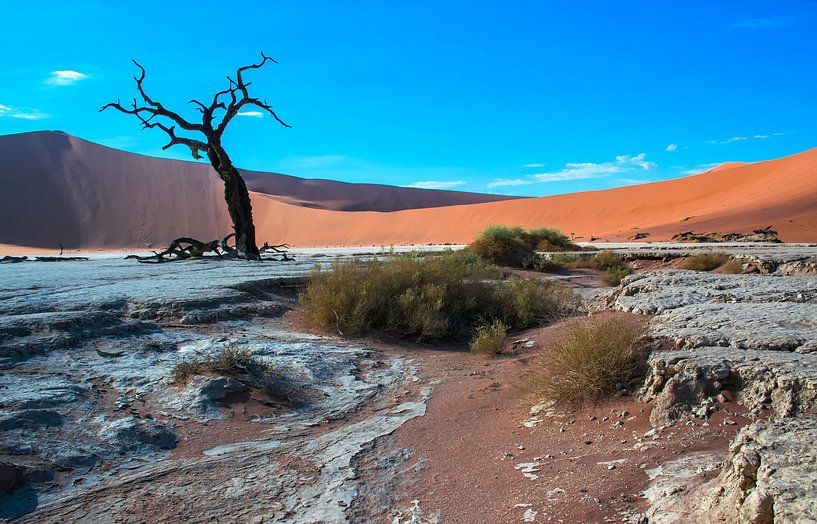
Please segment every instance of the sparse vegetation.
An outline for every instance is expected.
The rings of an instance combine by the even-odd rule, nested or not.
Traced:
[[[607,250],[603,250],[595,254],[587,254],[583,253],[579,254],[558,254],[551,257],[550,262],[559,267],[576,269],[579,268],[588,268],[603,271],[602,281],[611,286],[617,286],[623,278],[632,273],[632,270],[627,262],[619,254]]]
[[[615,287],[621,284],[621,281],[628,275],[632,274],[632,271],[629,267],[619,266],[608,267],[602,276],[602,281],[607,285]]]
[[[512,330],[545,323],[573,313],[580,305],[579,299],[571,290],[547,281],[514,277],[503,279],[476,256],[468,252],[447,252],[439,255],[420,257],[400,255],[365,263],[358,261],[334,261],[330,271],[324,271],[319,267],[311,273],[307,289],[300,294],[300,301],[307,316],[320,328],[344,335],[361,335],[375,330],[403,337],[413,337],[420,341],[443,339],[467,340],[478,325],[498,319]]]
[[[478,326],[469,344],[469,348],[471,352],[484,355],[493,356],[497,355],[501,353],[504,345],[504,341],[507,335],[507,330],[505,324],[500,320],[495,320],[494,322]]]
[[[735,259],[731,259],[720,267],[721,271],[726,274],[740,274],[744,271],[744,267],[743,263]]]
[[[520,227],[492,226],[484,231],[469,245],[467,249],[489,262],[498,265],[516,267],[524,267],[531,265],[537,251],[557,252],[574,250],[581,251],[581,247],[571,242],[567,236],[554,229],[542,228],[526,231]]]
[[[171,377],[176,381],[184,381],[190,376],[209,372],[215,374],[232,377],[247,385],[261,390],[271,396],[285,399],[292,402],[303,400],[303,392],[282,374],[268,363],[260,360],[247,350],[228,344],[221,352],[208,358],[179,362],[171,372]]]
[[[720,252],[711,252],[709,253],[702,253],[689,256],[682,260],[677,267],[681,269],[700,271],[710,271],[719,267],[729,262],[731,258],[728,254]]]
[[[585,320],[575,320],[567,325],[563,334],[543,356],[539,368],[530,376],[535,394],[541,398],[564,404],[580,404],[599,400],[628,386],[632,380],[644,374],[648,350],[643,339],[646,331],[642,323],[631,317],[614,316],[605,318],[595,317]]]

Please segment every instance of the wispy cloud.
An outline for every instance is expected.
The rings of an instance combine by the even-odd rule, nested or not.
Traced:
[[[237,113],[236,112],[236,116],[250,117],[259,118],[263,118],[263,113],[259,111],[241,111]]]
[[[720,140],[709,140],[705,143],[710,144],[719,144],[721,145],[747,141],[753,139],[758,140],[767,139],[771,136],[781,136],[785,133],[775,132],[777,133],[765,134],[757,134],[750,136],[735,136]]]
[[[38,120],[48,118],[49,115],[38,110],[34,109],[17,109],[4,105],[0,104],[0,118],[6,117],[7,118],[11,118],[27,120]]]
[[[409,184],[403,187],[426,189],[449,189],[465,185],[467,181],[458,180],[456,181],[420,181]]]
[[[530,164],[525,164],[521,167],[528,168],[533,168],[544,167],[544,164],[538,163],[528,163]]]
[[[614,161],[599,163],[567,163],[561,171],[534,174],[525,178],[497,179],[488,184],[488,187],[515,186],[540,183],[570,181],[577,180],[601,178],[617,174],[627,173],[639,169],[648,170],[656,167],[656,163],[646,160],[646,153],[641,153],[637,155],[618,155]]]
[[[71,70],[59,70],[55,71],[52,71],[49,76],[44,82],[46,85],[55,86],[66,86],[74,84],[77,82],[90,78],[90,75]]]
[[[678,146],[678,145],[673,143],[666,146],[665,151],[671,152],[677,150]]]
[[[711,163],[699,164],[690,168],[682,170],[680,174],[688,175],[692,175],[701,173],[712,169],[720,165],[720,163]]]

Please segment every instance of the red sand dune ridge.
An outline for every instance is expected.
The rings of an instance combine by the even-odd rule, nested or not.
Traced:
[[[772,224],[785,242],[817,242],[817,149],[771,161],[725,166],[685,178],[606,190],[561,195],[530,199],[430,209],[405,210],[391,213],[344,213],[303,209],[291,210],[284,205],[262,196],[255,197],[260,237],[286,241],[299,245],[351,245],[468,242],[481,230],[492,224],[519,225],[526,227],[555,227],[582,240],[598,237],[604,240],[624,241],[639,232],[650,233],[648,240],[668,240],[675,234],[686,231],[713,232],[748,232]]]
[[[759,227],[774,225],[783,240],[793,242],[817,242],[817,148],[788,157],[750,164],[732,163],[686,178],[606,190],[527,199],[491,201],[491,196],[452,192],[440,192],[387,187],[304,180],[293,177],[248,173],[248,186],[274,194],[251,193],[259,239],[296,246],[373,245],[468,242],[487,225],[502,224],[529,227],[555,227],[584,241],[594,237],[614,241],[626,240],[638,232],[649,233],[648,240],[667,240],[682,231],[716,232],[748,232]],[[159,245],[182,234],[204,239],[217,238],[230,229],[219,180],[206,165],[144,157],[114,150],[57,133],[31,133],[14,137],[57,135],[65,137],[42,149],[36,162],[22,155],[25,148],[4,146],[7,137],[0,137],[0,152],[6,160],[12,154],[21,168],[0,173],[4,190],[0,195],[0,243],[51,248],[61,239],[67,247],[94,249]],[[140,159],[139,172],[129,171],[134,157]],[[269,176],[283,177],[275,190]]]

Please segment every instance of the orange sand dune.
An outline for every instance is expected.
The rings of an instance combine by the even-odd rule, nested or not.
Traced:
[[[792,156],[754,164],[728,163],[704,173],[686,178],[607,190],[536,198],[494,201],[505,197],[307,180],[275,174],[248,173],[259,240],[296,246],[362,245],[467,242],[489,224],[556,227],[580,240],[626,240],[637,232],[649,233],[648,240],[666,240],[680,231],[745,232],[770,225],[778,229],[784,241],[817,241],[817,148]],[[66,249],[91,250],[159,246],[180,235],[212,240],[230,230],[221,183],[207,165],[133,155],[52,131],[0,137],[0,156],[5,160],[0,170],[0,244],[55,249],[61,240]]]
[[[750,164],[726,165],[701,174],[679,179],[613,189],[521,200],[382,213],[371,212],[351,213],[295,208],[260,195],[253,196],[260,238],[303,246],[330,245],[352,245],[468,242],[481,230],[491,224],[520,225],[526,227],[555,227],[580,239],[626,240],[637,232],[650,233],[648,240],[667,240],[682,231],[721,232],[749,232],[757,227],[775,226],[784,242],[817,242],[817,148],[788,157]]]
[[[0,243],[54,249],[62,242],[67,249],[89,249],[162,245],[180,235],[206,239],[223,236],[231,227],[223,200],[223,185],[208,164],[155,158],[119,151],[59,132],[44,131],[0,136]],[[295,206],[346,211],[388,211],[506,200],[517,197],[396,187],[374,184],[354,184],[325,180],[310,180],[285,175],[242,170],[249,189]]]

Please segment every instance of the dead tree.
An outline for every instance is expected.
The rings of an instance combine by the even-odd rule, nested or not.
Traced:
[[[134,77],[138,91],[143,103],[139,104],[135,97],[130,107],[124,106],[118,101],[103,106],[100,111],[112,108],[124,113],[136,116],[144,129],[159,129],[168,134],[170,141],[161,149],[165,150],[176,145],[188,146],[194,159],[201,159],[200,151],[206,155],[210,163],[224,183],[225,199],[232,222],[235,239],[235,256],[255,260],[261,258],[256,242],[251,203],[247,186],[222,145],[222,137],[228,125],[241,109],[247,106],[255,106],[270,114],[282,126],[289,128],[266,101],[250,96],[248,88],[251,84],[244,79],[244,73],[249,70],[262,68],[267,62],[277,62],[263,53],[261,62],[237,68],[235,77],[227,77],[229,84],[227,88],[216,93],[210,103],[206,104],[196,99],[188,101],[202,114],[201,123],[191,122],[149,96],[144,89],[145,70],[138,62],[132,60],[139,70],[139,75]],[[177,135],[177,127],[184,131],[186,135],[193,134],[196,138]]]

